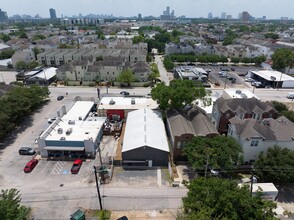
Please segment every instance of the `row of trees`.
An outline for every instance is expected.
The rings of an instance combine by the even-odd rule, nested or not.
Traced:
[[[31,114],[32,112],[43,104],[45,98],[47,98],[49,92],[47,87],[40,87],[38,86],[26,87],[17,86],[11,90],[3,96],[1,97],[0,102],[0,141],[4,139],[8,133],[12,131],[18,125],[24,120],[24,118]]]

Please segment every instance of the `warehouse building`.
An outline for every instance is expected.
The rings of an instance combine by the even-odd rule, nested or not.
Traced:
[[[128,113],[125,132],[123,141],[122,152],[122,162],[124,167],[136,167],[140,166],[143,167],[164,166],[168,166],[169,149],[164,124],[162,120],[162,116],[160,112],[144,108],[134,111]]]

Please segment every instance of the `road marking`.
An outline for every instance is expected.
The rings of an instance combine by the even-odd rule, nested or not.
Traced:
[[[65,162],[59,161],[55,164],[55,165],[51,172],[51,174],[60,174],[65,164]]]
[[[43,173],[49,164],[50,163],[49,160],[47,164],[41,172],[41,175]]]
[[[162,183],[161,178],[161,170],[159,167],[157,170],[157,182],[159,187],[161,187]]]

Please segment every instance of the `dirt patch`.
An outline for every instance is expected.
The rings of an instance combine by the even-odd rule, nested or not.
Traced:
[[[121,217],[125,216],[130,220],[138,220],[136,219],[145,220],[151,219],[162,220],[175,220],[179,211],[178,209],[168,209],[164,210],[152,210],[132,211],[112,211],[111,214],[111,220],[115,220]]]

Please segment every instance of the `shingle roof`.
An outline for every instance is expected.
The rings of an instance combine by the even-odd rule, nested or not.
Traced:
[[[235,112],[240,111],[240,107],[241,108],[245,110],[245,112],[249,113],[256,112],[254,113],[261,112],[268,112],[272,110],[276,111],[270,102],[263,102],[255,98],[239,99],[226,99],[222,97],[218,99],[217,99],[215,103],[218,107],[222,113],[229,111],[227,110],[232,110],[230,111]]]
[[[189,133],[190,134],[197,136],[204,136],[211,135],[211,134],[215,135],[219,134],[218,132],[207,116],[205,112],[200,108],[197,106],[193,106],[195,107],[174,110],[176,109],[171,109],[167,111],[167,119],[169,122],[172,132],[173,135],[178,136]]]
[[[258,121],[253,119],[237,120],[236,117],[235,117],[231,119],[230,120],[231,125],[235,127],[236,133],[238,135],[243,139],[257,138],[258,137],[262,138],[266,140],[285,141],[293,141],[294,139],[294,123],[289,120],[283,116],[282,116],[277,119],[272,119],[272,118],[261,120],[263,121]]]

